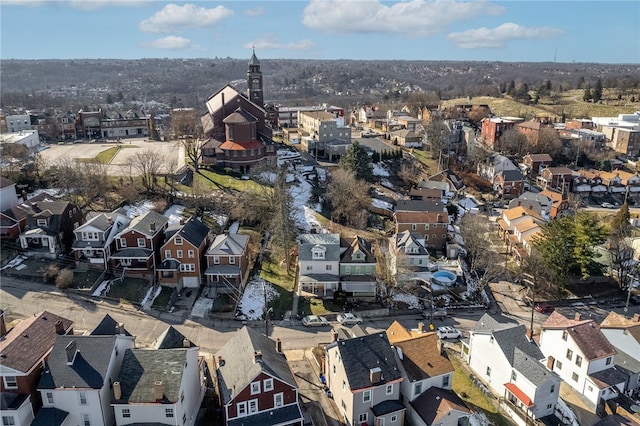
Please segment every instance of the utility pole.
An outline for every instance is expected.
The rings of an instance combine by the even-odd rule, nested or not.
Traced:
[[[530,324],[529,339],[533,341],[534,327],[534,322],[535,300],[535,278],[530,274],[523,274],[523,281],[528,285],[531,292],[531,311]]]

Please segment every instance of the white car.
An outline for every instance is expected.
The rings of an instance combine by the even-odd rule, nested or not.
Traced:
[[[617,207],[612,204],[607,202],[605,202],[600,205],[604,208],[613,209]]]
[[[305,327],[328,326],[330,325],[326,318],[321,316],[315,315],[309,315],[302,318],[302,323]]]
[[[436,332],[436,333],[441,340],[452,339],[456,339],[461,337],[461,332],[457,329],[451,326],[443,326],[438,328]]]
[[[362,318],[352,313],[342,313],[338,315],[337,316],[337,320],[340,324],[345,325],[350,325],[361,324],[362,322]]]

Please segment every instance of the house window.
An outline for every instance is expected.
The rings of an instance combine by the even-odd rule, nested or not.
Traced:
[[[183,258],[183,251],[181,250],[177,250],[177,258],[179,259]]]
[[[274,407],[279,407],[283,406],[283,393],[276,393],[278,394],[274,394]]]
[[[260,382],[255,382],[251,383],[251,395],[259,394],[260,392]]]
[[[436,234],[432,234],[432,239],[436,239],[437,237],[437,235]]]
[[[368,413],[361,413],[359,416],[359,423],[364,423],[368,421]]]
[[[263,388],[265,392],[274,390],[273,389],[273,379],[269,378],[271,379],[265,379],[263,382]]]
[[[393,423],[397,422],[398,418],[398,416],[396,415],[392,415],[390,419],[390,422]]]
[[[555,391],[555,386],[556,385],[552,384],[550,389],[550,393],[554,393]]]
[[[313,269],[314,268],[310,265],[307,265],[306,268],[307,271],[312,271]]]
[[[182,245],[183,243],[183,238],[178,236],[176,238],[175,236],[174,243],[177,245]]]
[[[512,371],[511,380],[515,382],[517,379],[517,373],[514,371]]]
[[[332,265],[326,265],[326,269],[327,271],[331,271],[332,269]]]
[[[140,247],[146,247],[146,239],[144,238],[137,238],[137,246]]]
[[[425,224],[424,227],[425,230],[429,230],[429,224]]]
[[[336,374],[336,367],[337,366],[333,365],[333,374]]]
[[[606,365],[610,365],[612,362],[612,357],[608,357],[606,360]]]
[[[229,256],[229,264],[235,264],[235,257],[233,256]]]
[[[187,413],[183,414],[183,419],[182,417],[183,425],[187,425],[186,424],[187,417],[186,414]]]
[[[52,405],[54,404],[54,400],[53,393],[51,392],[46,392],[46,396],[47,402],[48,405]]]
[[[564,330],[562,335],[562,339],[565,341],[567,341],[568,337],[568,331],[566,330]]]
[[[171,258],[171,250],[165,250],[165,259]]]
[[[16,376],[5,376],[3,377],[4,381],[4,387],[7,389],[16,389],[18,386],[17,380]]]
[[[582,357],[580,355],[576,355],[576,357],[575,364],[579,367],[581,367],[582,361]]]
[[[193,264],[181,264],[180,267],[179,266],[181,272],[195,272],[195,265]]]
[[[592,386],[588,386],[588,391],[591,392],[593,391],[593,387]]]
[[[546,408],[548,409],[546,410],[550,410],[553,406],[552,404],[548,404]]]
[[[367,403],[367,402],[371,401],[371,390],[368,390],[363,392],[363,403]]]
[[[558,360],[556,360],[555,364],[558,370],[561,370],[562,368],[562,362]]]
[[[571,349],[567,349],[566,358],[569,360],[571,360],[573,355],[573,351]]]
[[[344,391],[346,388],[346,382],[347,381],[343,380],[342,385],[342,390]]]
[[[89,414],[82,414],[83,422],[83,426],[91,426],[91,423]]]
[[[573,379],[576,383],[577,382],[579,378],[578,374],[574,372],[572,375],[572,381]]]
[[[249,410],[249,414],[258,412],[258,401],[257,399],[253,399],[248,402]]]
[[[445,388],[449,386],[449,383],[450,377],[451,376],[447,375],[443,377],[442,382],[442,387]]]
[[[416,230],[417,229],[417,225],[416,224],[412,224],[411,227],[412,230]]]
[[[213,258],[214,264],[220,264],[220,260],[219,256],[214,256]]]
[[[189,250],[188,253],[188,258],[194,258],[195,256],[195,252],[193,250]]]
[[[181,403],[183,403],[184,399],[184,389],[181,393],[180,400]]]
[[[127,240],[124,238],[120,238],[120,245],[122,248],[126,248],[127,246]]]
[[[16,424],[13,416],[2,416],[2,425],[5,426],[15,426],[15,424]]]
[[[130,418],[131,416],[130,411],[131,410],[127,408],[123,408],[121,412],[123,418]]]
[[[343,399],[342,401],[341,399],[341,406],[343,409],[343,411],[346,411],[346,404]]]
[[[386,387],[386,395],[389,395],[393,393],[393,384],[388,384]]]
[[[489,366],[487,366],[486,373],[487,376],[490,376],[491,374],[491,367]]]
[[[77,394],[79,395],[80,405],[87,405],[87,394],[85,391],[81,391]]]
[[[173,418],[174,416],[174,409],[172,408],[166,408],[165,411],[165,417],[169,418]]]
[[[414,386],[414,396],[420,395],[422,392],[422,382],[416,382]]]
[[[243,417],[247,415],[247,409],[246,402],[242,402],[237,404],[237,416],[239,417]]]

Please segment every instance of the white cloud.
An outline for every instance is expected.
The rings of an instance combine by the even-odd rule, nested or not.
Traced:
[[[139,25],[140,29],[146,32],[164,32],[192,28],[197,28],[210,27],[219,23],[224,19],[233,15],[233,11],[223,6],[219,6],[209,9],[191,4],[178,5],[174,4],[168,4],[161,10],[153,15],[152,17],[142,21]]]
[[[306,50],[311,49],[314,45],[309,39],[305,39],[293,41],[286,43],[279,43],[275,35],[271,34],[262,36],[259,40],[246,43],[243,47],[248,48],[254,48],[261,50],[273,49],[274,50]]]
[[[312,0],[310,4],[304,9],[303,24],[312,29],[328,32],[339,33],[394,33],[415,36],[422,36],[435,34],[446,30],[454,22],[458,22],[472,18],[479,15],[492,15],[504,13],[505,8],[485,1],[464,2],[444,0],[414,0],[387,5],[378,0]]]
[[[144,44],[145,47],[155,48],[159,49],[180,50],[193,50],[197,49],[197,46],[192,45],[191,41],[187,38],[182,37],[178,36],[168,36]]]
[[[50,2],[38,0],[2,0],[1,3],[2,6],[16,6],[37,7],[42,6]]]
[[[246,15],[251,16],[260,16],[264,14],[265,12],[265,8],[261,6],[259,6],[251,9],[247,9],[245,12]]]
[[[67,3],[72,7],[77,9],[86,10],[94,10],[106,7],[117,6],[117,7],[126,6],[139,6],[149,2],[146,0],[83,0],[71,0]]]
[[[446,37],[453,42],[457,47],[465,49],[486,48],[499,48],[504,47],[507,42],[514,40],[551,38],[562,34],[562,30],[549,27],[526,27],[513,23],[505,23],[493,29],[484,27],[460,32],[451,33]]]

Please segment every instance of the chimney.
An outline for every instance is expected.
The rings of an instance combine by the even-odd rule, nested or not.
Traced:
[[[114,398],[117,402],[118,401],[120,400],[122,395],[121,392],[121,388],[120,383],[119,381],[115,381],[113,384],[113,388]]]
[[[123,335],[125,334],[125,330],[124,325],[123,323],[118,323],[117,328],[117,334]]]
[[[77,345],[75,341],[70,341],[65,348],[67,360],[67,365],[73,365],[74,360],[78,351],[77,350]]]
[[[4,312],[5,311],[0,309],[0,338],[3,338],[7,333],[6,323],[5,321]]]
[[[338,339],[338,335],[337,331],[334,330],[332,333],[332,342],[336,342]]]
[[[282,342],[280,338],[277,338],[276,341],[276,352],[281,353],[282,353]]]
[[[578,312],[576,312],[574,316],[574,320],[576,321],[580,321],[581,319],[581,314]]]
[[[633,316],[632,321],[636,322],[640,322],[640,313],[635,313]]]
[[[64,326],[62,320],[57,320],[55,323],[55,330],[56,334],[60,335],[64,335],[65,333]]]
[[[424,322],[419,322],[418,325],[418,330],[420,333],[424,333],[425,331],[425,326]]]
[[[162,402],[164,398],[164,393],[163,382],[161,381],[155,381],[153,386],[154,388],[154,396],[155,402]]]
[[[382,372],[380,367],[376,367],[371,369],[370,370],[370,383],[372,384],[376,384],[382,381]]]
[[[218,356],[218,368],[221,367],[223,367],[225,365],[225,361],[223,357],[222,356]]]
[[[254,361],[257,362],[261,360],[262,358],[262,352],[260,350],[256,350],[254,353]]]
[[[151,222],[149,226],[151,231],[155,232],[156,230],[156,224],[155,222]]]
[[[183,341],[183,346],[184,348],[188,348],[192,345],[189,343],[191,343],[187,338],[184,338]]]
[[[547,363],[546,365],[549,370],[553,370],[554,365],[555,363],[555,359],[553,356],[549,356],[547,359]]]

